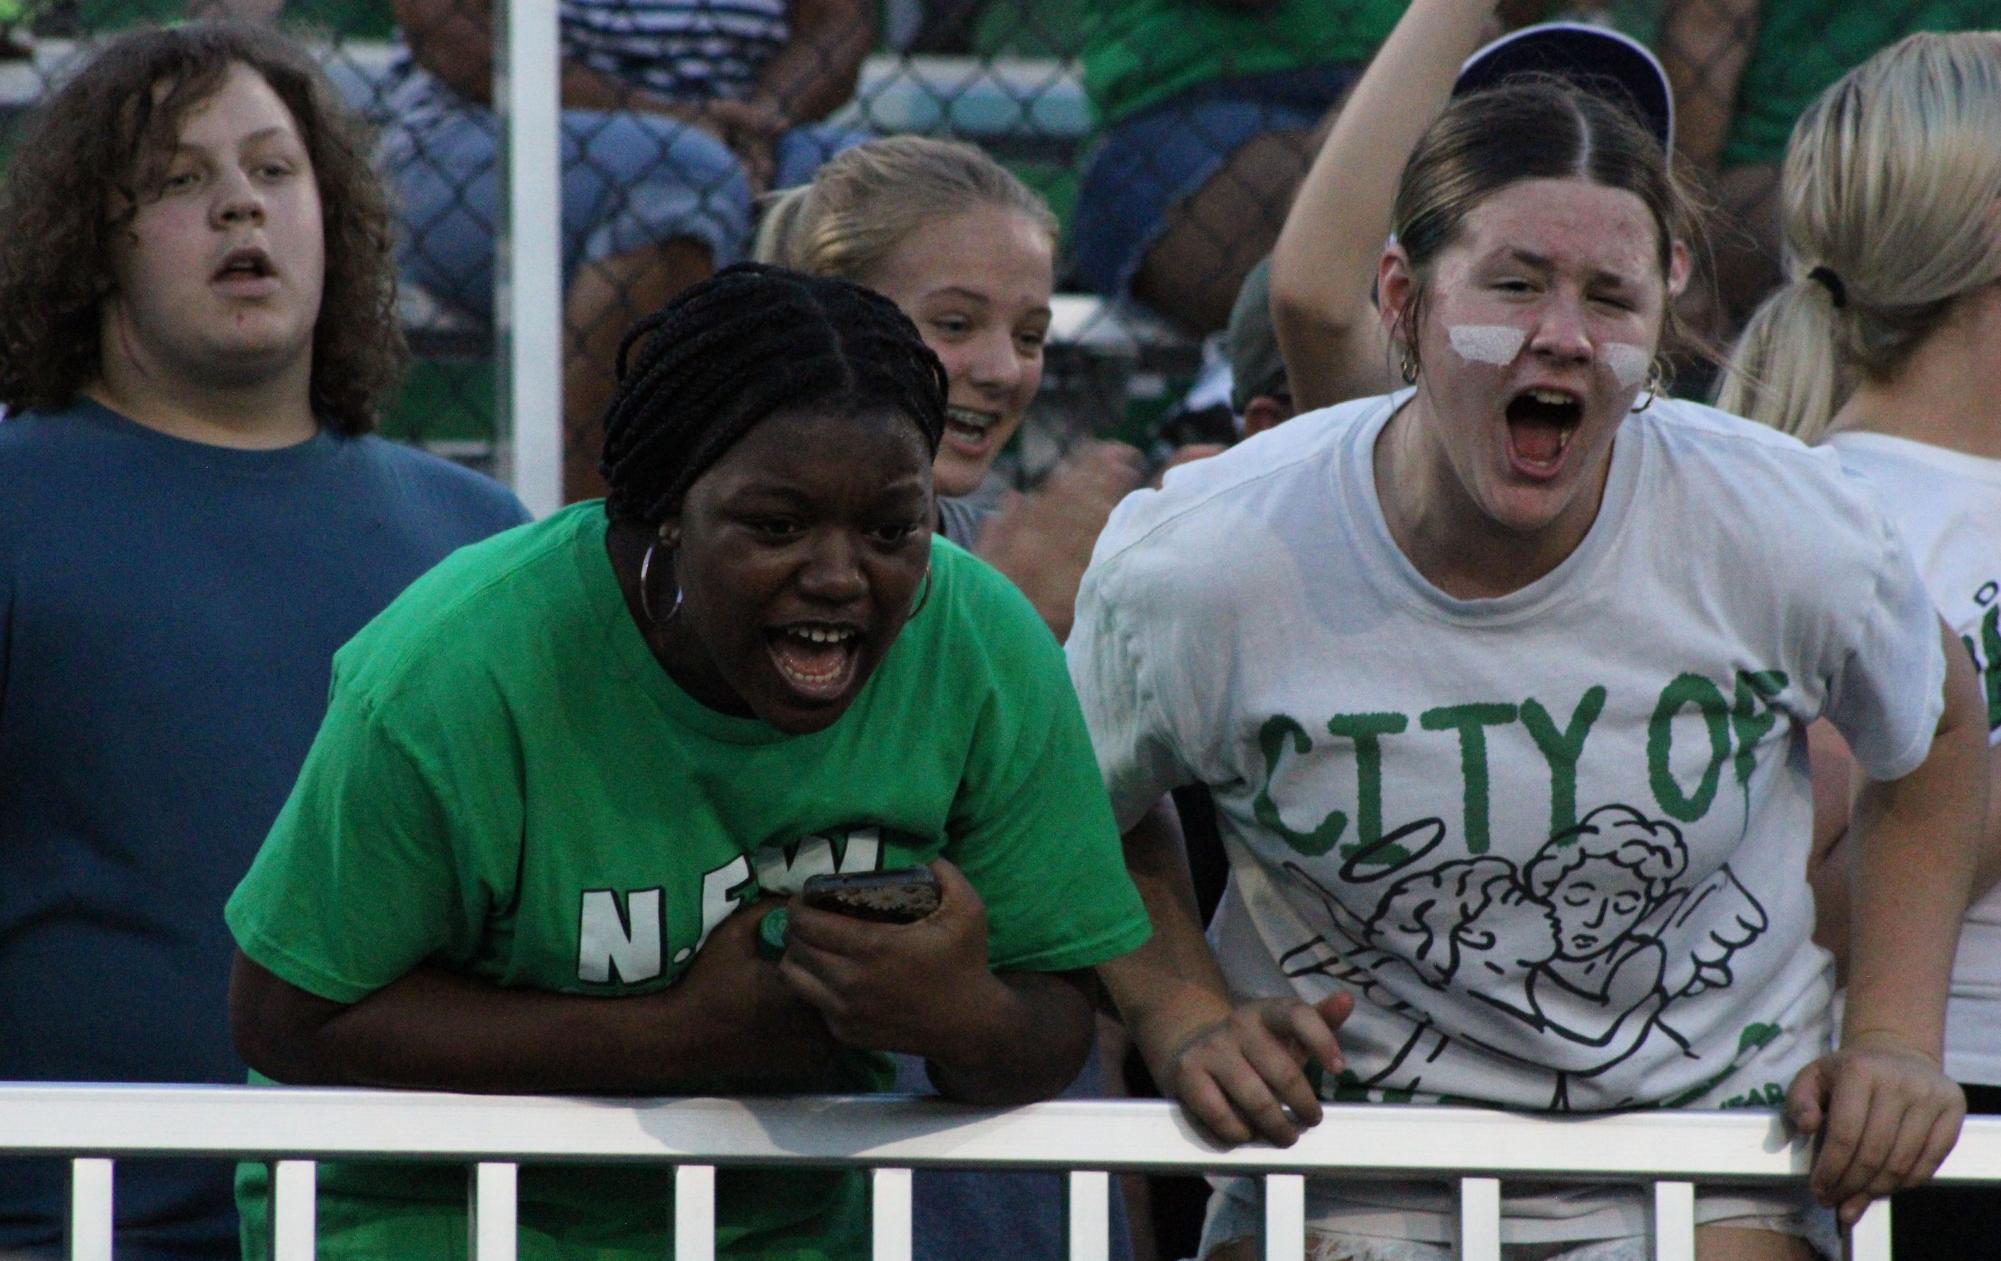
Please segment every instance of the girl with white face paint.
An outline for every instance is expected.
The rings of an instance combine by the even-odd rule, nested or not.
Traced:
[[[1415,5],[1336,118],[1296,199],[1271,256],[1271,310],[1297,406],[1303,411],[1394,388],[1397,368],[1376,313],[1374,283],[1399,173],[1420,136],[1451,97],[1525,73],[1551,74],[1637,112],[1666,150],[1673,147],[1673,97],[1661,65],[1645,47],[1607,28],[1559,21],[1525,28],[1497,39],[1493,0],[1425,0]],[[1480,362],[1507,362],[1521,345],[1494,332],[1463,334],[1465,356]],[[1652,358],[1642,346],[1609,354],[1623,383],[1643,382]]]
[[[1634,405],[1644,374],[1667,318],[1669,294],[1686,278],[1686,254],[1642,195],[1603,182],[1585,170],[1512,181],[1471,206],[1429,208],[1417,203],[1427,190],[1407,186],[1398,217],[1417,229],[1386,251],[1378,276],[1385,328],[1409,381],[1424,368],[1424,384],[1378,442],[1376,458],[1390,529],[1413,562],[1452,594],[1468,597],[1501,595],[1545,575],[1573,551],[1596,516],[1616,431]]]
[[[1331,1102],[1465,1103],[1573,1114],[1640,1106],[1771,1108],[1820,1145],[1807,1185],[1756,1192],[1698,1189],[1698,1257],[1783,1261],[1835,1255],[1835,1234],[1875,1197],[1926,1179],[1956,1138],[1964,1100],[1936,1063],[1955,929],[1935,912],[1967,898],[1983,807],[1979,698],[1963,651],[1949,645],[1911,560],[1862,487],[1797,443],[1712,409],[1655,397],[1650,366],[1674,335],[1669,300],[1686,277],[1685,208],[1658,141],[1623,107],[1542,78],[1462,96],[1422,135],[1393,192],[1393,242],[1378,267],[1382,338],[1409,389],[1307,414],[1127,499],[1112,517],[1081,589],[1069,660],[1156,938],[1100,972],[1157,1079],[1220,1139],[1289,1142]],[[1836,1050],[1832,956],[1812,945],[1813,903],[1803,873],[1813,825],[1804,729],[1822,714],[1846,735],[1867,775],[1848,1007]],[[1373,1261],[1450,1257],[1454,1204],[1420,1184],[1308,1183],[1308,1256]],[[1504,1206],[1504,1258],[1649,1257],[1647,1205],[1614,1187],[1517,1187]],[[1233,876],[1207,945],[1185,907],[1166,792],[1195,781],[1213,793]],[[1483,876],[1451,941],[1357,929],[1385,922],[1391,890],[1452,885],[1478,859]],[[1255,1257],[1264,1220],[1256,1184],[1230,1182],[1212,1200],[1204,1256]],[[1394,78],[1399,41],[1481,6],[1418,0],[1383,55]],[[1513,946],[1499,958],[1481,945],[1502,927]]]

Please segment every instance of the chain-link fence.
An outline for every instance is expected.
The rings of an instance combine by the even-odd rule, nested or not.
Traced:
[[[1403,10],[1404,0],[562,0],[564,358],[563,374],[571,493],[591,489],[595,417],[607,395],[618,337],[631,319],[720,264],[746,255],[766,191],[807,179],[829,154],[870,134],[914,132],[975,141],[1042,193],[1062,226],[1061,263],[1043,387],[1009,476],[1031,478],[1054,452],[1087,431],[1153,444],[1167,424],[1179,438],[1228,435],[1215,419],[1174,420],[1203,363],[1203,338],[1222,327],[1244,273],[1269,250],[1322,123]],[[68,60],[123,26],[213,14],[276,21],[318,49],[341,91],[381,128],[380,165],[402,204],[403,319],[417,360],[386,428],[473,463],[490,460],[495,440],[493,287],[499,133],[491,109],[493,0],[0,0],[0,96],[10,117],[32,105]],[[1794,116],[1821,88],[1873,50],[1911,30],[2001,26],[2001,0],[1598,0],[1570,5],[1502,0],[1495,27],[1563,18],[1613,25],[1656,49],[1677,94],[1680,155],[1713,204],[1714,286],[1698,295],[1698,319],[1720,334],[1776,279],[1776,163]]]

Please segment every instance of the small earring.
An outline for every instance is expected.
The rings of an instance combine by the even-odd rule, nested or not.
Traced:
[[[666,542],[670,556],[678,540],[670,542],[663,536],[657,536],[650,543],[642,558],[639,576],[639,603],[642,612],[649,624],[663,626],[672,622],[681,610],[684,594],[677,580],[675,587],[674,602],[665,618],[657,618],[652,607],[652,591],[650,573],[655,554],[662,544]]]
[[[1407,386],[1415,383],[1417,378],[1417,366],[1408,346],[1401,348],[1399,366],[1402,379]]]
[[[908,617],[913,619],[928,601],[931,588],[931,567],[927,564],[922,580],[922,587],[918,598],[912,608]]]
[[[1631,409],[1633,415],[1647,411],[1660,396],[1665,378],[1665,370],[1661,359],[1657,356],[1651,363],[1646,383],[1645,400]]]

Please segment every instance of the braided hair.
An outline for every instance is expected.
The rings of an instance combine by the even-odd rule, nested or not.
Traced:
[[[739,264],[685,290],[656,313],[639,320],[623,339],[617,357],[618,384],[604,417],[605,439],[600,468],[610,488],[605,510],[611,519],[655,523],[676,512],[691,485],[758,421],[792,406],[811,405],[849,416],[879,408],[907,415],[923,434],[928,456],[935,456],[944,428],[947,378],[942,365],[907,317],[888,298],[845,280],[813,277],[761,264]]]

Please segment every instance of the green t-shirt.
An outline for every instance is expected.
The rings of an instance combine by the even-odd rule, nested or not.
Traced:
[[[1106,7],[1081,55],[1086,90],[1102,125],[1108,125],[1199,84],[1221,79],[1264,74],[1323,64],[1366,61],[1388,35],[1406,6],[1405,0],[1282,0],[1264,11],[1207,0],[1116,0]]]
[[[1720,164],[1725,168],[1781,162],[1795,122],[1821,92],[1880,49],[1913,32],[2001,28],[2001,0],[1846,0],[1832,5],[1825,0],[1763,0],[1754,48],[1739,82],[1738,99]]]
[[[419,581],[336,656],[329,712],[289,802],[225,913],[241,949],[280,978],[326,999],[353,1003],[426,961],[439,961],[497,984],[612,997],[672,985],[715,925],[763,891],[792,892],[814,871],[889,869],[942,856],[958,864],[986,902],[992,968],[1053,971],[1087,967],[1134,949],[1148,935],[1058,645],[1007,580],[949,543],[934,539],[930,593],[847,712],[827,730],[799,737],[700,706],[659,667],[626,609],[605,551],[606,519],[593,503],[460,551]],[[672,1174],[665,1166],[523,1169],[520,1198],[523,1258],[671,1256]],[[320,1170],[321,1257],[464,1255],[464,1171],[330,1163]],[[726,1169],[719,1174],[716,1216],[721,1254],[734,1258],[824,1258],[862,1254],[865,1214],[858,1176]],[[266,1223],[262,1166],[246,1165],[238,1181],[249,1255],[259,1255]],[[857,1051],[842,1068],[857,1090],[887,1086],[885,1059]]]

